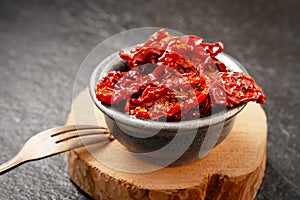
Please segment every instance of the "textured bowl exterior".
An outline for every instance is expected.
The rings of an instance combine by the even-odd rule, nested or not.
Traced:
[[[153,136],[147,138],[135,137],[129,134],[133,130],[138,131],[142,134],[148,131],[147,127],[142,129],[135,127],[131,124],[126,123],[126,124],[121,123],[112,118],[105,114],[105,119],[109,129],[115,138],[131,152],[138,153],[143,153],[141,154],[135,154],[141,159],[145,160],[154,164],[164,164],[166,159],[171,159],[175,160],[169,164],[173,166],[187,164],[195,161],[200,159],[200,150],[208,131],[208,128],[213,129],[217,129],[222,128],[222,130],[218,136],[216,142],[213,147],[214,147],[221,143],[226,137],[230,132],[234,124],[236,116],[233,117],[226,120],[224,123],[214,124],[210,126],[200,127],[197,130],[196,135],[194,135],[194,130],[186,129],[185,134],[180,136],[180,140],[184,141],[188,137],[192,136],[194,138],[188,148],[184,151],[177,147],[172,149],[162,150],[162,148],[170,143],[177,133],[178,129],[171,130],[169,129],[161,129],[158,133]],[[158,151],[156,150],[161,150],[156,154],[142,154],[149,152]],[[184,153],[178,157],[178,151]]]
[[[246,104],[239,105],[224,111],[214,114],[210,116],[194,120],[178,122],[159,122],[148,120],[138,119],[124,113],[112,109],[108,106],[104,105],[96,98],[94,90],[97,83],[101,77],[109,71],[117,69],[122,69],[127,63],[120,59],[117,53],[116,53],[103,60],[95,69],[91,77],[90,88],[90,93],[94,102],[100,110],[104,113],[106,122],[109,129],[115,138],[129,150],[142,159],[156,164],[160,164],[160,160],[163,161],[167,159],[175,161],[169,164],[178,165],[189,163],[199,159],[201,153],[201,148],[205,139],[209,134],[214,135],[215,132],[218,132],[214,139],[212,148],[222,142],[230,132],[234,124],[236,115],[244,108]],[[238,62],[226,54],[223,53],[217,58],[221,61],[233,71],[247,72]],[[171,148],[163,149],[166,145],[170,144],[175,137],[182,142],[176,142],[177,145]]]

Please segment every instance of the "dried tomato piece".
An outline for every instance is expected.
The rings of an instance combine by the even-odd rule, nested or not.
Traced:
[[[203,39],[196,36],[184,36],[171,39],[166,49],[165,53],[161,56],[159,60],[158,65],[166,65],[171,67],[175,69],[181,73],[193,73],[195,76],[204,73],[208,73],[216,71],[215,63],[209,54],[202,46]]]
[[[157,63],[158,58],[163,54],[170,39],[174,38],[168,33],[163,30],[160,30],[155,33],[149,37],[148,41],[146,42],[141,46],[137,46],[134,48],[129,51],[131,52],[125,53],[124,49],[119,51],[119,56],[123,59],[128,61],[128,65],[131,69],[132,68],[145,63]]]
[[[185,114],[184,119],[185,120],[189,120],[198,119],[202,117],[206,117],[210,115],[211,115],[212,111],[212,106],[211,101],[209,95],[199,104],[200,105],[191,109]]]
[[[209,52],[211,57],[215,57],[220,53],[221,53],[224,48],[224,46],[222,42],[218,42],[213,44],[207,43],[201,43],[201,46],[208,52]]]
[[[154,84],[150,84],[146,87],[142,87],[142,91],[139,95],[129,99],[126,107],[125,111],[137,117],[143,117],[147,116],[148,119],[157,120],[161,118],[165,118],[168,120],[170,119],[178,121],[187,113],[193,108],[198,106],[201,102],[205,100],[208,94],[208,87],[206,84],[204,77],[197,77],[191,78],[185,77],[180,75],[180,76],[170,78],[170,79],[162,81],[159,85]]]
[[[152,76],[142,76],[138,68],[134,68],[127,72],[114,71],[110,72],[101,80],[98,83],[95,90],[96,96],[97,99],[109,105],[113,104],[117,104],[122,101],[127,100],[132,94],[137,92],[142,85],[147,84],[153,82]]]
[[[115,94],[115,86],[123,75],[125,74],[125,72],[117,71],[111,71],[113,72],[108,72],[104,78],[100,81],[98,83],[95,89],[96,98],[100,101],[105,103],[107,104],[111,104],[112,100],[112,96],[114,92]]]
[[[221,62],[215,57],[220,53],[221,53],[224,47],[223,43],[222,42],[218,42],[213,44],[206,43],[202,43],[201,46],[208,52],[209,52],[212,59],[216,65],[218,69],[218,71],[222,72],[226,72],[231,71],[224,65],[225,64]]]
[[[182,93],[187,96],[186,97],[186,98],[181,100],[180,103],[181,107],[181,111],[182,115],[184,115],[188,113],[191,110],[195,108],[197,109],[202,102],[206,100],[209,92],[207,85],[205,83],[201,82],[201,87],[200,85],[195,87],[193,87],[192,91],[191,89]],[[187,119],[185,118],[187,117],[183,116],[185,120]],[[202,116],[201,113],[200,115]]]
[[[143,117],[147,116],[148,120],[149,118],[153,119],[157,119],[161,117],[165,117],[172,116],[175,112],[179,112],[177,110],[175,111],[171,108],[176,101],[177,101],[174,94],[172,94],[172,91],[168,88],[162,85],[158,86],[154,84],[150,84],[143,88],[143,90],[139,96],[135,98],[131,98],[128,100],[128,104],[126,110],[128,109],[128,112],[132,115],[136,116],[137,117]]]
[[[243,103],[253,101],[261,104],[265,103],[266,98],[261,88],[255,83],[254,79],[242,73],[236,72],[220,72],[214,77],[214,81],[210,84],[210,95],[212,98],[213,103],[218,104],[225,104],[230,107]]]

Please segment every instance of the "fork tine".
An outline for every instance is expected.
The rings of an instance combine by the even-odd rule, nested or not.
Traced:
[[[97,128],[99,129],[93,129],[77,130],[71,131],[66,134],[61,134],[53,136],[53,138],[55,141],[55,143],[59,143],[64,141],[69,140],[73,138],[86,136],[89,135],[96,135],[105,134],[109,134],[109,132],[105,130],[101,129]]]
[[[77,130],[92,129],[99,129],[107,130],[107,128],[94,125],[70,125],[66,126],[60,126],[48,129],[38,133],[34,136],[32,136],[36,138],[38,137],[41,139],[46,139],[59,135],[70,132]]]
[[[106,144],[111,141],[110,140],[108,137],[103,137],[103,135],[96,134],[98,135],[93,134],[91,135],[86,135],[83,137],[73,137],[72,139],[66,140],[62,142],[56,144],[60,149],[60,153],[63,152],[71,150],[76,148],[85,146],[86,145],[97,144],[95,143],[102,144]],[[107,143],[104,143],[105,142]]]
[[[69,126],[64,126],[56,127],[51,129],[45,130],[48,132],[54,132],[54,134],[51,134],[51,138],[52,137],[68,132],[76,130],[93,129],[100,129],[107,130],[107,128],[94,125],[67,125]]]

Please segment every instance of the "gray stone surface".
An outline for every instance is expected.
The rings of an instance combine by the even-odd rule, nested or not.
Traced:
[[[267,163],[266,174],[256,199],[300,199],[300,137],[299,108],[300,89],[299,48],[300,44],[299,11],[300,4],[298,0],[274,1],[257,0],[253,1],[157,1],[79,1],[63,0],[41,1],[35,0],[21,1],[1,0],[0,7],[0,164],[15,155],[27,139],[39,131],[55,126],[64,124],[72,99],[72,89],[78,67],[85,57],[97,44],[110,36],[131,28],[154,26],[170,28],[186,34],[193,34],[201,36],[211,42],[222,40],[225,45],[225,51],[240,61],[263,88],[267,96],[267,103],[263,106],[268,116],[269,132],[267,148]],[[25,164],[8,173],[0,176],[0,199],[88,199],[68,178],[64,154]]]

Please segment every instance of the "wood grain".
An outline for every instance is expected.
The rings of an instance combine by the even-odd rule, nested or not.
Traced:
[[[174,167],[167,167],[143,173],[133,173],[129,170],[138,169],[155,169],[155,166],[144,162],[131,155],[115,141],[111,142],[109,140],[103,143],[80,148],[67,153],[68,172],[71,178],[78,186],[95,199],[157,199],[161,200],[168,199],[203,199],[207,200],[212,199],[254,199],[263,177],[265,168],[266,158],[266,149],[267,129],[266,116],[261,106],[250,102],[238,116],[233,129],[227,138],[204,158],[193,163],[186,165]],[[85,88],[73,102],[73,106],[66,124],[99,124],[105,126],[103,115],[94,105],[89,96],[88,90]]]

